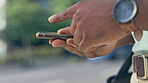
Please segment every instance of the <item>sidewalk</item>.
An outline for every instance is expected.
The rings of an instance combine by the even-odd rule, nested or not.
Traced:
[[[49,65],[32,68],[28,68],[26,69],[18,67],[17,66],[11,67],[0,68],[0,83],[106,83],[107,78],[112,75],[116,74],[119,69],[123,63],[123,60],[117,60],[113,61],[109,60],[110,61],[104,60],[106,61],[103,61],[95,63],[86,61],[75,63],[60,63],[56,65]]]

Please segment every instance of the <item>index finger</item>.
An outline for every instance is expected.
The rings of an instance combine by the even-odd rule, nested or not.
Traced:
[[[77,4],[76,4],[72,6],[71,6],[65,10],[57,14],[53,15],[48,18],[48,21],[51,23],[55,23],[59,22],[72,18],[74,14],[77,10],[78,8]]]

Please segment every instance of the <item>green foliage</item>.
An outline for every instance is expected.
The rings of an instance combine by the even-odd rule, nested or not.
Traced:
[[[42,28],[40,27],[44,28],[42,27],[47,27],[48,23],[49,22],[43,21],[45,18],[45,17],[48,13],[47,11],[43,10],[40,8],[39,9],[39,4],[36,2],[30,2],[27,0],[12,0],[12,1],[7,3],[7,27],[4,32],[4,33],[7,37],[7,41],[12,41],[13,44],[14,43],[16,42],[13,42],[13,40],[18,41],[24,41],[28,39],[34,39],[35,33],[36,32]]]
[[[41,31],[47,31],[54,32],[61,28],[65,27],[69,25],[70,21],[60,22],[62,23],[50,24],[47,20],[47,18],[55,12],[61,11],[65,9],[71,2],[72,4],[72,0],[62,0],[64,1],[58,0],[47,0],[47,2],[51,3],[48,5],[51,5],[46,7],[50,7],[48,11],[48,8],[44,9],[42,6],[44,5],[39,3],[41,2],[26,0],[12,0],[7,2],[7,27],[3,32],[4,35],[6,35],[8,41],[15,45],[16,42],[21,44],[25,41],[30,40],[32,44],[37,44],[41,43],[41,40],[37,39],[36,40],[35,34],[36,32]],[[56,5],[54,5],[50,4],[52,3]],[[68,3],[65,3],[66,2]]]
[[[62,11],[68,7],[72,5],[78,1],[79,0],[52,0],[54,6],[53,7],[53,13],[58,13]]]
[[[48,45],[48,40],[41,40],[36,38],[35,36],[36,32],[41,31],[56,32],[58,29],[66,27],[70,25],[71,20],[66,21],[54,24],[49,23],[47,19],[48,19],[48,17],[56,13],[58,13],[62,11],[68,7],[69,6],[77,2],[79,0],[7,0],[7,25],[6,29],[1,33],[5,36],[5,39],[8,45],[8,50],[9,48],[10,53],[8,53],[8,58],[7,56],[6,60],[11,62],[16,61],[21,61],[27,58],[29,57],[27,56],[42,56],[61,55],[59,54],[63,53],[63,49],[59,48],[56,48],[56,49],[49,46]],[[33,46],[31,48],[31,50],[25,51],[26,50],[31,46],[29,45]],[[28,51],[28,55],[27,54]],[[44,44],[46,45],[43,45]],[[16,49],[17,48],[19,49]]]

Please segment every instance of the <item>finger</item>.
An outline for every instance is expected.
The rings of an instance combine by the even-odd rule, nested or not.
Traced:
[[[57,31],[58,34],[70,34],[70,27],[65,27],[67,28],[63,28]]]
[[[77,49],[70,45],[66,45],[62,48],[66,49],[66,50],[78,55],[82,57],[83,57],[85,56],[81,53],[83,52],[78,51]]]
[[[92,47],[88,50],[86,51],[88,52],[95,51],[97,47]]]
[[[54,40],[52,38],[50,41],[49,39],[49,44],[53,44],[52,43]]]
[[[76,31],[75,31],[73,40],[76,45],[79,45],[82,39],[82,35],[80,31],[82,31],[78,28],[80,27],[76,28]]]
[[[106,55],[105,54],[104,51],[105,53],[104,48],[104,46],[99,46],[94,52],[95,56],[98,57]]]
[[[94,52],[94,53],[96,57],[103,56],[109,54],[115,49],[116,45],[117,44],[111,44],[107,45],[99,46]]]
[[[67,39],[66,43],[67,45],[71,45],[76,48],[77,47],[79,46],[75,44],[72,38],[69,39]]]
[[[70,34],[70,27],[65,27],[67,28],[63,28],[57,31],[57,34]],[[49,39],[49,44],[53,44],[51,43],[56,39],[51,39],[50,41]]]
[[[63,40],[57,39],[53,41],[52,44],[53,47],[62,47],[66,45],[66,42]]]
[[[95,56],[93,52],[84,52],[83,55],[84,53],[85,57],[90,58],[95,58]]]
[[[101,46],[104,45],[104,42],[101,41],[93,41],[93,40],[95,40],[93,37],[90,37],[90,35],[87,36],[87,35],[84,35],[84,37],[82,39],[79,45],[79,48],[81,51],[83,51],[83,52],[89,52],[89,51],[93,51],[94,49],[96,49],[96,45],[98,47],[98,46]],[[92,40],[92,41],[91,41]]]
[[[87,52],[92,48],[94,47],[89,43],[89,41],[83,39],[85,38],[83,38],[79,45],[79,49],[83,52]],[[91,41],[91,40],[90,39],[90,41]]]
[[[75,14],[74,14],[71,24],[70,32],[73,36],[74,35],[76,27],[77,27]]]
[[[81,16],[83,14],[79,8],[76,13],[75,11],[75,15],[74,13],[73,18],[71,23],[71,27],[70,31],[73,36],[75,32],[75,31],[77,27],[81,27],[78,25],[83,23],[80,23],[81,19],[82,19]],[[82,1],[81,0],[81,2],[82,2]],[[78,23],[80,24],[77,24]]]
[[[52,23],[56,23],[59,22],[72,18],[74,14],[77,10],[78,6],[76,4],[68,8],[64,11],[55,15],[52,16],[48,18],[48,21]]]

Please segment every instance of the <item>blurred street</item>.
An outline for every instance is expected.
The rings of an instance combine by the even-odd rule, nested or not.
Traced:
[[[37,66],[33,67],[25,68],[16,65],[8,66],[1,66],[0,69],[0,83],[106,83],[107,78],[112,75],[115,75],[121,66],[122,63],[123,65],[123,60],[119,59],[121,60],[102,60],[98,62],[96,62],[84,61],[75,63],[69,62],[70,63],[64,62],[56,62],[56,66],[53,62],[52,66],[51,64]]]

